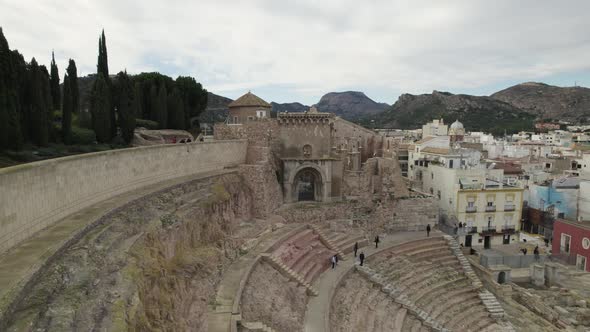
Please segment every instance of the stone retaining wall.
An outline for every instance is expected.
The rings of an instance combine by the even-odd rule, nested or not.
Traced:
[[[98,152],[48,160],[0,169],[0,255],[15,245],[66,216],[114,196],[163,181],[184,176],[236,166],[246,161],[247,140],[234,141],[160,145]]]

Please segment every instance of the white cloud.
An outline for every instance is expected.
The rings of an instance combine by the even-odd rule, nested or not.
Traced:
[[[274,100],[273,89],[282,89],[280,95],[293,95],[288,101],[314,102],[325,92],[354,88],[371,95],[372,91],[392,91],[385,101],[392,102],[399,92],[426,92],[433,89],[458,90],[488,86],[499,82],[546,76],[589,69],[590,39],[587,33],[590,29],[590,2],[582,0],[564,3],[531,0],[523,1],[395,1],[375,0],[365,1],[335,0],[290,2],[270,0],[131,1],[115,0],[92,1],[0,0],[0,21],[12,48],[18,48],[29,59],[34,56],[42,63],[48,64],[52,48],[63,71],[68,58],[74,58],[83,74],[94,72],[96,64],[98,33],[105,27],[111,72],[127,69],[131,73],[155,70],[173,76],[181,74],[194,76],[211,91],[235,97],[248,89],[265,88],[267,99]]]

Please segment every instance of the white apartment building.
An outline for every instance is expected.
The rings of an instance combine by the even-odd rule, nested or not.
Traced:
[[[435,120],[422,126],[422,137],[425,138],[429,136],[444,136],[448,134],[448,125],[444,124],[443,118],[439,120],[435,119]]]

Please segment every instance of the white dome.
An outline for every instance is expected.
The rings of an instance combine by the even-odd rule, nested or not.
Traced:
[[[464,129],[464,127],[462,123],[457,120],[452,124],[451,124],[450,128],[453,129]]]

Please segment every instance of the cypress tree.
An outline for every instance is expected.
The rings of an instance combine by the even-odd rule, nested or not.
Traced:
[[[181,96],[177,88],[175,88],[169,96],[168,94],[168,127],[175,129],[186,129],[185,123],[184,104]]]
[[[157,121],[158,117],[158,107],[157,109],[158,101],[158,91],[156,86],[155,83],[152,83],[150,89],[149,94],[149,119],[155,121]]]
[[[156,120],[159,124],[161,129],[168,128],[168,124],[167,121],[168,117],[167,108],[167,92],[165,84],[162,83],[158,92],[156,108],[157,112],[157,120]]]
[[[91,108],[91,112],[93,119],[93,127],[98,142],[103,143],[109,142],[112,138],[111,133],[111,127],[110,112],[111,108],[110,99],[110,89],[102,74],[98,72],[93,91]]]
[[[121,132],[121,136],[128,145],[133,138],[135,126],[135,116],[133,107],[134,103],[134,90],[129,77],[126,72],[121,72],[117,74],[116,86],[117,94],[117,101],[116,101],[119,125]]]
[[[45,82],[43,75],[42,69],[33,57],[30,64],[28,87],[28,97],[30,98],[28,108],[29,114],[30,130],[29,135],[34,144],[41,146],[45,146],[48,142],[49,135],[48,130],[48,123],[45,90],[44,84]]]
[[[7,148],[18,149],[21,147],[23,140],[21,129],[19,114],[19,105],[18,90],[19,86],[18,68],[14,63],[12,53],[9,48],[8,42],[3,34],[2,28],[0,26],[0,149]]]
[[[136,118],[143,118],[143,93],[142,89],[141,84],[140,82],[136,82],[134,86],[133,100],[132,109],[133,113]]]
[[[60,101],[60,81],[57,64],[55,63],[54,52],[52,52],[52,59],[50,69],[50,78],[51,90],[52,102],[53,110],[57,110],[61,108]]]
[[[110,79],[108,65],[108,60],[106,44],[106,39],[105,34],[103,28],[101,36],[99,38],[99,50],[97,68],[97,74],[102,73],[105,80],[109,81]]]
[[[73,108],[73,98],[71,84],[72,83],[67,74],[64,76],[63,87],[62,120],[62,139],[65,144],[71,144],[71,124]]]
[[[116,134],[116,119],[113,100],[112,99],[113,91],[108,69],[108,60],[106,48],[106,38],[103,30],[99,39],[97,69],[97,79],[94,86],[93,93],[93,104],[98,103],[95,105],[91,105],[93,118],[93,128],[100,130],[95,132],[99,142],[109,142]],[[106,86],[105,90],[102,86],[98,90],[98,76],[102,77],[102,84]],[[103,115],[110,124],[104,125]],[[106,128],[108,130],[106,134],[102,131]]]
[[[70,87],[72,102],[72,113],[78,114],[80,110],[80,101],[78,81],[76,64],[73,59],[69,59],[68,66],[66,70],[70,83]]]

